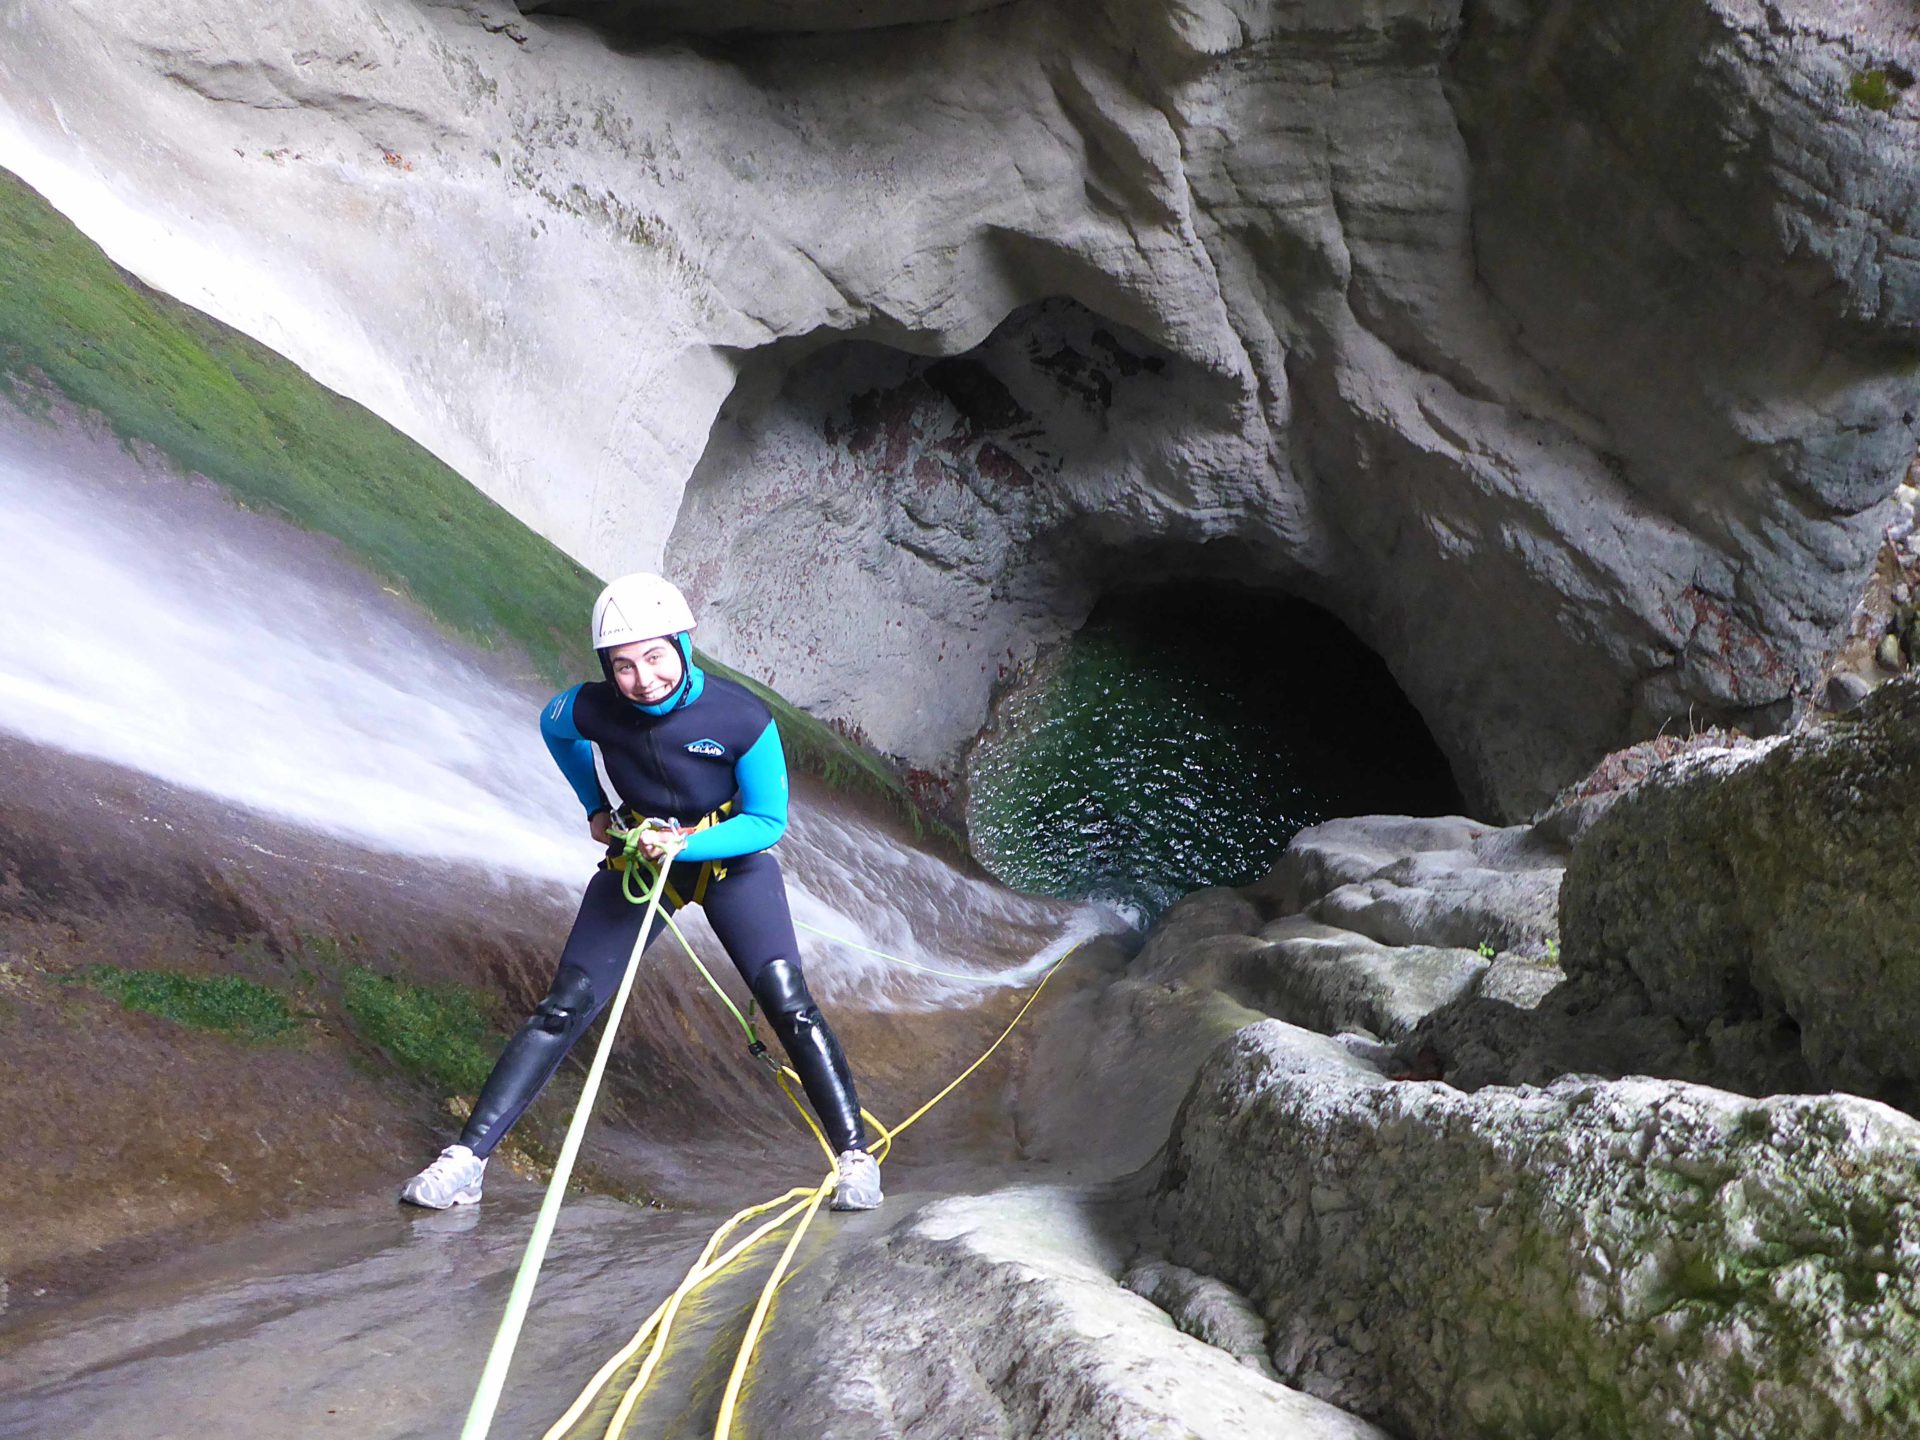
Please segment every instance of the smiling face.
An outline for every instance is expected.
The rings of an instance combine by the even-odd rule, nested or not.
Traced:
[[[648,705],[656,705],[666,700],[680,684],[684,674],[684,667],[678,647],[667,637],[656,637],[610,648],[608,657],[614,681],[621,694],[630,701]]]

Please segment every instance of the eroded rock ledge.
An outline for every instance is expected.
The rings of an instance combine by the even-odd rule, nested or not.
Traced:
[[[1920,1095],[1920,1053],[1914,1045],[1914,1016],[1920,1009],[1920,971],[1912,960],[1920,927],[1920,895],[1914,884],[1914,790],[1920,778],[1920,680],[1903,677],[1876,691],[1852,714],[1784,738],[1703,749],[1651,774],[1597,822],[1573,854],[1565,885],[1566,968],[1603,986],[1643,988],[1653,1009],[1693,1036],[1716,1040],[1730,1029],[1771,1030],[1804,1062],[1815,1083],[1885,1097],[1910,1107]]]
[[[874,1440],[878,1437],[1098,1436],[1106,1440],[1151,1440],[1178,1435],[1223,1440],[1255,1435],[1295,1440],[1392,1440],[1384,1431],[1259,1373],[1216,1346],[1180,1333],[1161,1309],[1118,1283],[1131,1241],[1111,1233],[1115,1208],[1067,1188],[1040,1186],[938,1202],[876,1245],[802,1276],[782,1304],[815,1317],[813,1325],[770,1340],[758,1365],[768,1376],[751,1394],[756,1433],[818,1435],[824,1440]]]
[[[1920,41],[1896,0],[1640,0],[1604,6],[1504,0],[1106,6],[927,0],[889,30],[660,39],[692,12],[678,3],[566,4],[577,15],[633,18],[634,32],[492,1],[282,7],[195,0],[158,15],[103,3],[36,0],[12,7],[0,60],[0,154],[141,274],[269,342],[405,429],[601,572],[668,561],[693,576],[717,653],[768,669],[795,701],[854,726],[902,761],[951,774],[999,678],[1072,629],[1116,576],[1206,573],[1312,596],[1387,659],[1483,814],[1525,815],[1609,748],[1689,714],[1765,729],[1799,707],[1867,575],[1889,493],[1915,450],[1916,170]],[[700,9],[720,26],[865,24],[853,0],[748,0]]]
[[[1753,1101],[1671,1081],[1564,1079],[1543,1090],[1489,1088],[1468,1096],[1446,1087],[1355,1075],[1347,1053],[1331,1041],[1270,1021],[1243,1031],[1204,1068],[1176,1127],[1157,1213],[1180,1258],[1245,1290],[1275,1325],[1271,1351],[1281,1377],[1414,1440],[1473,1435],[1907,1435],[1920,1389],[1920,1123],[1877,1103],[1838,1095]]]

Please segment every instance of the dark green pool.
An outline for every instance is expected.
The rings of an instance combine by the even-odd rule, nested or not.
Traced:
[[[1032,685],[1002,707],[996,731],[979,744],[971,761],[969,822],[975,852],[999,877],[1023,890],[1065,897],[1100,897],[1149,919],[1186,891],[1208,885],[1246,883],[1264,874],[1295,831],[1337,815],[1458,813],[1463,806],[1443,757],[1380,660],[1323,610],[1298,600],[1223,587],[1185,586],[1111,596]]]

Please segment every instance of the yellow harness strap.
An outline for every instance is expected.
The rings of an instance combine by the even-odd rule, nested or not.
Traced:
[[[676,910],[688,904],[700,905],[704,902],[710,882],[724,880],[728,874],[723,861],[711,860],[701,863],[691,897],[683,898],[669,880],[664,889],[665,898]],[[696,833],[719,823],[730,815],[733,809],[733,802],[729,801],[700,819],[688,833]],[[627,863],[624,853],[611,853],[602,861],[601,868],[623,872]],[[630,826],[639,824],[641,818],[630,809],[623,809],[620,813],[623,824]]]

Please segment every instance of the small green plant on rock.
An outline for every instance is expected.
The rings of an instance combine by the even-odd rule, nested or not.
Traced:
[[[345,976],[341,1001],[356,1032],[391,1058],[400,1068],[453,1093],[474,1093],[484,1081],[499,1050],[491,1003],[482,992],[459,985],[426,986],[384,975],[366,966],[354,966]]]
[[[78,982],[110,996],[130,1010],[154,1014],[194,1028],[215,1031],[257,1044],[277,1039],[299,1027],[282,996],[264,984],[234,975],[196,975],[164,970],[139,970],[96,964],[75,977]]]
[[[1491,960],[1496,957],[1498,952],[1490,942],[1483,941],[1477,946],[1476,953],[1483,958]]]
[[[1855,102],[1873,110],[1884,113],[1893,110],[1899,98],[1899,88],[1886,70],[1877,68],[1856,73],[1848,85],[1848,95]]]

